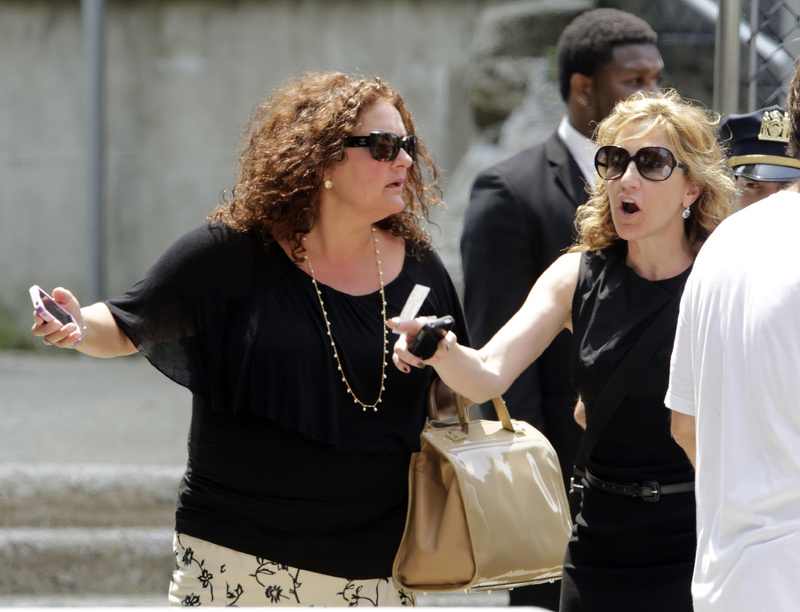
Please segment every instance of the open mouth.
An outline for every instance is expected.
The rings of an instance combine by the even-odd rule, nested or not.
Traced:
[[[622,200],[622,210],[627,214],[632,214],[640,210],[640,209],[633,201],[629,200]]]
[[[389,183],[388,187],[402,188],[402,187],[404,183],[404,179],[401,178]]]

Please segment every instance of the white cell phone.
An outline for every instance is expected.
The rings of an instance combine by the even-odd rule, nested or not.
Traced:
[[[40,316],[46,323],[56,320],[60,321],[64,325],[72,323],[79,327],[78,323],[72,315],[58,304],[48,293],[41,289],[38,285],[34,285],[29,289],[30,295],[36,314]]]

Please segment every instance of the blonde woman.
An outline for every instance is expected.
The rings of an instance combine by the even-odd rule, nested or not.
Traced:
[[[572,378],[585,406],[586,418],[591,429],[593,403],[614,369],[656,316],[682,291],[696,255],[709,234],[728,213],[734,184],[715,138],[717,118],[671,92],[660,94],[638,94],[620,103],[598,129],[599,150],[594,162],[600,178],[590,201],[578,210],[579,242],[559,259],[536,282],[521,310],[479,351],[461,346],[450,332],[429,361],[445,383],[471,400],[481,402],[505,391],[520,372],[536,359],[562,329],[573,331]],[[582,505],[565,558],[560,610],[571,612],[592,610],[688,612],[692,609],[690,586],[696,544],[692,465],[670,434],[669,412],[664,404],[674,332],[667,336],[621,403],[588,460]],[[420,361],[405,349],[405,338],[396,344],[393,360],[402,371],[410,372]],[[389,325],[413,334],[419,326],[418,321]],[[639,486],[649,481],[660,483],[650,487]]]

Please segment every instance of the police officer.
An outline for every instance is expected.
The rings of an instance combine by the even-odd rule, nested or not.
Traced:
[[[787,156],[786,147],[789,140],[789,118],[782,107],[775,105],[746,114],[730,115],[720,128],[720,140],[729,147],[729,162],[736,177],[737,199],[733,206],[735,212],[778,191],[782,190],[800,177],[800,160]]]

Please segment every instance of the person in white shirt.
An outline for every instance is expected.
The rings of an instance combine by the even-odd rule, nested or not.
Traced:
[[[800,360],[800,274],[794,241],[776,235],[776,227],[796,228],[800,223],[800,187],[796,181],[786,189],[757,202],[726,219],[702,248],[685,287],[671,365],[670,381],[665,403],[672,411],[672,434],[696,466],[698,546],[692,589],[695,612],[719,612],[761,610],[781,611],[798,609],[795,580],[800,563],[800,415],[797,405],[797,379]],[[790,156],[800,155],[800,73],[795,69],[787,105],[791,123]]]

